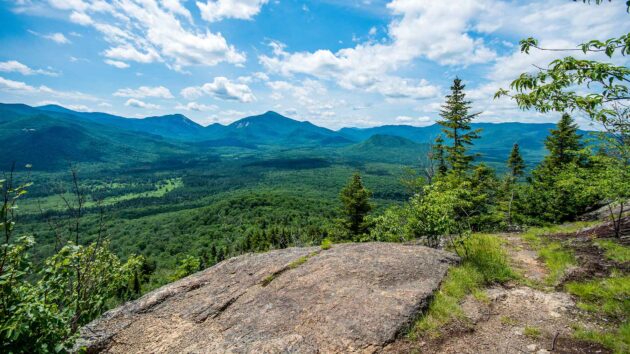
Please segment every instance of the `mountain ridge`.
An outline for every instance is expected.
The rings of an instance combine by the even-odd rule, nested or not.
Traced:
[[[367,128],[343,128],[336,131],[305,121],[299,121],[271,111],[258,115],[245,117],[227,125],[216,123],[204,127],[181,114],[148,117],[135,119],[97,112],[79,112],[55,105],[36,107],[20,104],[0,104],[0,140],[19,153],[20,160],[44,162],[44,165],[59,166],[62,160],[85,160],[81,156],[90,156],[89,162],[112,161],[118,159],[122,161],[168,158],[180,160],[183,155],[198,155],[260,151],[289,151],[297,149],[310,149],[318,154],[331,154],[337,156],[358,158],[368,161],[394,161],[407,164],[416,162],[419,154],[425,154],[437,135],[441,133],[441,127],[435,124],[424,128],[405,125],[389,125]],[[473,146],[473,151],[484,155],[484,160],[498,164],[503,164],[513,144],[518,142],[525,160],[535,162],[541,160],[545,153],[544,142],[554,124],[505,122],[501,123],[473,123],[472,128],[482,128],[481,137]],[[57,136],[48,136],[40,131],[25,132],[31,129],[45,129],[64,133]],[[81,144],[73,145],[71,131],[75,132]],[[42,150],[46,156],[40,159],[36,154],[42,155]]]

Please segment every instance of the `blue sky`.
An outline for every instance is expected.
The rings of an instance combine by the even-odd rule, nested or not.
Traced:
[[[478,120],[491,122],[510,121],[539,122],[555,121],[558,116],[519,111],[510,100],[492,100],[493,94],[521,72],[534,70],[533,64],[543,65],[556,57],[554,52],[534,52],[527,56],[518,52],[518,39],[534,36],[545,46],[566,48],[594,38],[604,39],[630,31],[630,21],[621,0],[595,7],[567,0],[515,1],[485,0],[341,0],[307,1],[285,0],[0,0],[0,101],[35,105],[55,103],[79,110],[108,112],[133,117],[181,113],[204,125],[216,122],[227,123],[246,116],[273,110],[294,118],[333,128],[390,124],[429,125],[438,118],[439,107],[455,75],[464,79],[476,111],[484,111]],[[625,58],[617,58],[616,63],[626,64]]]

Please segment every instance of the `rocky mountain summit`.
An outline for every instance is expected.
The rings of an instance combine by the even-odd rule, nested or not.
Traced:
[[[458,261],[457,257],[447,252],[416,245],[381,243],[338,244],[326,250],[315,247],[283,249],[261,254],[249,254],[230,259],[210,268],[156,290],[137,300],[110,311],[82,329],[78,346],[87,348],[89,352],[130,353],[276,353],[377,352],[400,336],[427,305],[446,273],[448,267]]]

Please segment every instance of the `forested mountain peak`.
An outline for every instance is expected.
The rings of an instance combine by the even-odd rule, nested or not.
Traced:
[[[272,111],[268,111],[264,113],[259,115],[246,117],[229,124],[230,127],[243,128],[249,127],[251,125],[260,125],[271,128],[276,127],[291,127],[302,126],[307,125],[319,128],[311,123],[306,121],[299,121],[282,115],[276,112]]]

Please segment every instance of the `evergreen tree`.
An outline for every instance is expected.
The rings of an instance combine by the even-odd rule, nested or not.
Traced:
[[[343,205],[344,225],[352,237],[355,237],[363,234],[367,232],[367,227],[365,224],[365,218],[372,209],[373,207],[370,202],[371,192],[364,187],[361,177],[359,173],[355,173],[346,186],[341,190],[340,199]]]
[[[519,145],[515,143],[508,159],[508,166],[511,176],[514,180],[522,176],[523,176],[525,168],[525,164],[523,159],[520,153]]]
[[[435,139],[435,143],[433,147],[433,159],[438,163],[437,172],[439,176],[446,175],[447,169],[445,158],[444,144],[444,140],[441,135]]]
[[[446,101],[441,110],[440,115],[443,119],[436,122],[444,128],[442,130],[452,142],[452,146],[447,146],[446,149],[447,154],[446,159],[453,170],[459,173],[466,172],[469,168],[474,156],[467,154],[468,146],[473,144],[473,140],[479,138],[478,134],[480,130],[471,131],[470,122],[481,113],[469,113],[471,106],[471,102],[465,100],[464,86],[459,78],[456,78],[451,88],[451,94],[446,96]]]
[[[549,167],[559,167],[567,164],[571,162],[578,162],[579,158],[578,152],[583,146],[581,142],[581,136],[577,133],[578,127],[570,115],[565,113],[557,124],[557,128],[550,131],[550,134],[545,141],[545,145],[550,154],[546,159],[546,163],[550,165]]]

